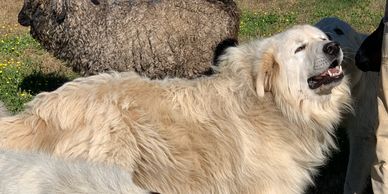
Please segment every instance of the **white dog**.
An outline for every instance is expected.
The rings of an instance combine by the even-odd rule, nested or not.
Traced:
[[[67,158],[83,158],[87,160],[117,164],[133,173],[134,182],[143,188],[162,193],[229,193],[292,194],[301,193],[312,180],[311,176],[315,171],[316,167],[323,164],[328,153],[335,146],[332,135],[335,127],[341,119],[341,112],[350,104],[350,93],[347,81],[342,72],[341,65],[343,54],[338,44],[331,42],[323,32],[311,25],[300,25],[273,36],[226,50],[226,54],[221,57],[217,75],[192,80],[170,79],[153,81],[139,76],[134,73],[122,73],[104,74],[75,80],[52,92],[39,94],[29,105],[25,111],[17,115],[0,119],[0,147],[30,150],[43,150]]]
[[[370,173],[376,141],[375,136],[375,130],[377,126],[377,111],[378,79],[378,73],[374,72],[363,72],[358,69],[354,63],[355,55],[362,42],[367,36],[357,32],[347,23],[337,18],[324,18],[315,25],[326,33],[335,41],[339,42],[344,50],[344,60],[343,65],[345,74],[350,76],[351,90],[354,101],[354,114],[348,114],[342,125],[347,129],[350,147],[350,152],[346,178],[344,188],[344,193],[349,194],[360,193],[364,190],[366,181]]]
[[[22,153],[0,150],[0,194],[46,194],[50,193],[54,194],[95,194],[99,193],[104,194],[144,194],[149,193],[136,186],[133,182],[130,174],[116,167],[110,166],[93,164],[82,161],[65,161],[47,156],[43,154],[33,153]]]

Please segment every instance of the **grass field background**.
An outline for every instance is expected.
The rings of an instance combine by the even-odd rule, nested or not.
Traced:
[[[78,75],[74,73],[67,67],[65,63],[54,58],[51,54],[46,52],[28,33],[29,29],[21,26],[17,23],[17,15],[23,4],[23,0],[0,0],[0,100],[3,101],[10,110],[15,113],[23,109],[23,104],[28,101],[35,95],[40,92],[53,90],[65,82],[76,78]],[[367,34],[373,31],[378,24],[384,12],[385,0],[298,0],[237,0],[238,5],[242,12],[242,16],[240,26],[240,41],[245,41],[258,36],[268,36],[281,31],[293,25],[307,23],[312,25],[324,17],[336,16],[348,22],[357,30]],[[342,188],[347,158],[347,142],[343,130],[338,130],[339,142],[342,151],[336,153],[329,164],[321,170],[320,174],[317,178],[317,183],[316,187],[312,187],[307,193],[324,193],[331,194],[342,193]],[[368,189],[366,193],[371,192]]]

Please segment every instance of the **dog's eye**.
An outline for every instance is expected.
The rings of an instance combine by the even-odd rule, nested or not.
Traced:
[[[298,47],[295,51],[295,53],[299,52],[305,49],[306,48],[306,44],[301,45],[303,46]]]

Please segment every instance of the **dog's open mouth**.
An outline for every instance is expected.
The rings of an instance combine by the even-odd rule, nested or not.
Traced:
[[[318,75],[308,78],[308,84],[310,89],[314,89],[318,88],[323,85],[327,85],[334,82],[340,81],[344,76],[342,69],[343,68],[339,65],[338,60],[335,60],[326,71],[323,72]]]

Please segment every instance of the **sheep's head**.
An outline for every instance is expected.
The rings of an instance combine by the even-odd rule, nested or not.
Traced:
[[[34,19],[43,15],[53,17],[53,18],[56,22],[61,23],[65,19],[67,6],[67,0],[24,0],[24,4],[20,12],[19,11],[18,19],[19,23],[24,26],[31,26]]]
[[[21,25],[26,26],[30,26],[32,17],[34,15],[41,3],[39,0],[24,0],[24,4],[18,16],[18,21]]]

